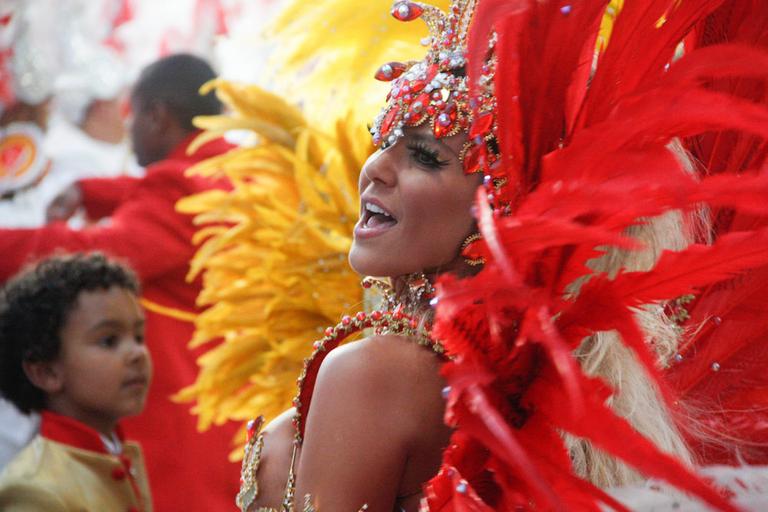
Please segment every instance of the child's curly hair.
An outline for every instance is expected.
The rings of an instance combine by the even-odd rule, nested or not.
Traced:
[[[60,349],[60,333],[81,292],[107,289],[116,286],[138,295],[140,288],[137,278],[131,270],[99,253],[58,255],[43,260],[27,268],[6,283],[0,292],[0,394],[26,413],[44,409],[46,395],[30,382],[21,366],[23,362],[53,361],[58,357]]]

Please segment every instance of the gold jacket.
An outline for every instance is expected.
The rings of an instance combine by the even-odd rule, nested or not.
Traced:
[[[72,419],[44,412],[41,425],[41,433],[13,459],[0,476],[0,511],[10,512],[152,512],[152,506],[147,476],[141,451],[137,444],[128,442],[123,444],[122,454],[118,456],[108,453],[96,432]]]

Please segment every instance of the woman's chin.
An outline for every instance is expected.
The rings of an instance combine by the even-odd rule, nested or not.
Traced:
[[[380,261],[376,262],[370,261],[372,259],[359,254],[360,253],[353,250],[350,253],[349,258],[349,262],[352,269],[361,276],[386,277],[388,274],[382,273],[382,269],[387,265],[382,265]]]
[[[385,277],[395,277],[410,273],[416,272],[419,270],[410,270],[404,265],[398,264],[402,256],[388,251],[374,250],[373,248],[363,247],[353,242],[349,255],[349,262],[352,269],[362,276]]]

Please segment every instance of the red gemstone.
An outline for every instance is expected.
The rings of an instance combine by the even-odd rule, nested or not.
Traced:
[[[429,94],[423,93],[419,95],[410,103],[408,112],[410,115],[409,124],[415,125],[419,123],[428,109],[429,103]]]
[[[493,118],[493,114],[483,114],[475,119],[472,125],[471,130],[469,135],[470,139],[474,139],[474,137],[479,136],[483,136],[489,134],[492,126]]]
[[[380,311],[376,310],[371,313],[371,315],[370,315],[372,320],[377,321],[381,319],[382,318],[382,314]]]
[[[259,416],[259,417],[248,422],[247,427],[247,440],[250,440],[261,427],[264,420],[263,416]]]
[[[325,329],[325,335],[330,337],[331,336],[334,334],[333,328],[329,327]]]
[[[413,93],[417,93],[424,89],[427,84],[428,83],[424,80],[418,80],[418,79],[411,82],[410,81],[411,92]]]
[[[415,3],[407,1],[400,1],[394,5],[391,12],[392,16],[401,21],[411,21],[419,17],[423,12],[423,8]]]
[[[387,113],[384,118],[381,127],[380,133],[384,136],[388,135],[391,129],[393,124],[399,113],[399,107],[393,106]]]
[[[441,112],[434,121],[433,126],[433,131],[435,138],[440,138],[446,136],[454,131],[454,127],[455,113],[449,114],[445,112]]]
[[[486,149],[484,144],[480,145],[473,145],[467,152],[464,158],[464,172],[467,174],[471,174],[481,169],[485,159],[484,154]]]
[[[396,62],[390,62],[383,65],[377,70],[374,76],[377,80],[384,81],[390,81],[400,76],[406,70],[407,66],[403,63],[394,61]]]
[[[438,139],[444,136],[447,132],[445,128],[437,122],[435,122],[433,128],[433,134],[436,139]]]
[[[350,324],[351,322],[351,317],[347,316],[343,316],[345,317],[342,317],[341,323],[346,326]]]
[[[422,93],[417,96],[411,104],[410,107],[411,112],[419,113],[420,112],[425,111],[430,102],[429,94],[426,93]]]
[[[361,312],[363,311],[359,312],[356,315],[357,320],[362,321],[364,321],[366,317],[366,316],[365,312]]]
[[[426,114],[423,112],[419,113],[415,113],[411,114],[408,120],[408,125],[411,126],[416,126],[420,125]]]

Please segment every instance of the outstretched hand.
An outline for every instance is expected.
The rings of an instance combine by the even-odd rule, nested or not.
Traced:
[[[46,210],[46,219],[48,223],[59,221],[66,221],[74,215],[82,205],[82,192],[76,182],[65,189],[51,201]]]

